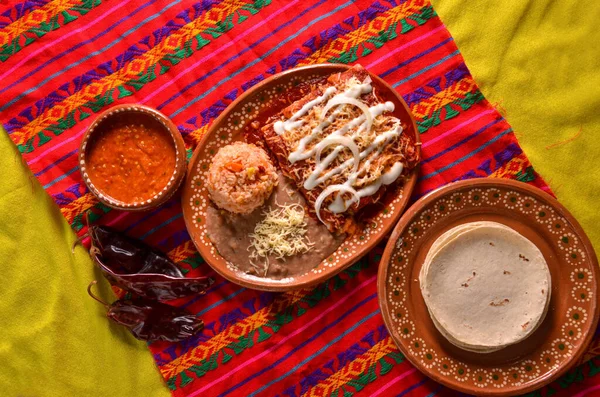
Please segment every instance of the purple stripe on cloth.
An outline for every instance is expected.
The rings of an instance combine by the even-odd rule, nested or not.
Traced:
[[[431,80],[414,91],[410,93],[403,95],[403,98],[409,107],[417,104],[423,100],[430,98],[439,92],[449,87],[469,75],[468,69],[463,62],[454,69],[449,71],[444,74],[444,79],[437,77]],[[433,87],[433,93],[431,90]]]
[[[381,73],[379,77],[384,78],[388,75],[394,72],[416,60],[432,52],[446,44],[453,41],[453,37],[449,37],[441,42],[426,50],[391,68],[386,71]]]
[[[50,169],[59,164],[63,161],[67,159],[78,152],[78,149],[76,149],[72,151],[63,156],[47,166],[43,169],[35,173],[34,176],[38,177]]]
[[[506,148],[494,154],[493,158],[495,162],[495,165],[492,169],[492,159],[485,159],[477,168],[466,173],[455,180],[461,180],[485,176],[488,176],[504,165],[513,158],[523,153],[521,147],[515,143],[510,143]]]
[[[412,74],[392,85],[393,88],[396,88],[405,83],[412,80],[417,77],[430,70],[442,64],[447,61],[452,59],[456,56],[460,56],[460,52],[458,49],[453,52],[449,54],[428,66]]]
[[[466,143],[470,140],[476,137],[487,130],[487,129],[504,120],[501,118],[494,120],[471,134],[467,136],[460,141],[438,152],[431,156],[426,157],[422,159],[421,164],[425,164],[436,159],[453,150]]]
[[[385,339],[389,335],[384,324],[368,333],[358,342],[354,344],[344,351],[338,354],[337,358],[332,359],[320,367],[315,369],[309,374],[305,376],[299,383],[301,387],[298,393],[296,393],[297,385],[290,386],[281,393],[289,397],[294,397],[298,395],[304,395],[311,388],[338,372],[342,367],[353,361],[359,356],[365,353],[378,343]],[[339,369],[335,364],[336,360],[339,361]]]
[[[240,307],[230,312],[221,314],[217,320],[206,323],[203,332],[194,335],[176,345],[170,345],[162,352],[173,355],[173,359],[184,354],[190,350],[196,347],[201,343],[205,342],[223,331],[228,327],[254,314],[260,310],[272,304],[277,294],[272,292],[261,292],[258,296],[254,296],[240,305]],[[194,298],[195,302],[203,297]],[[157,362],[159,366],[166,362]],[[177,355],[173,352],[177,348]]]
[[[356,324],[345,330],[338,336],[333,339],[307,358],[303,360],[286,373],[270,381],[258,389],[249,394],[248,397],[253,397],[265,390],[274,384],[286,378],[308,362],[317,357],[344,337],[351,333],[361,325],[376,315],[380,313],[379,309],[359,320]],[[330,328],[334,327],[340,321],[347,316],[352,314],[355,310],[366,302],[376,297],[377,294],[374,294],[353,307],[348,309],[340,318],[319,331],[312,337],[304,341],[298,345],[287,354],[269,366],[264,368],[250,376],[243,381],[225,391],[218,396],[224,397],[251,380],[267,371],[272,369],[281,362],[293,355],[299,349],[315,339]]]
[[[28,165],[30,166],[36,163],[49,153],[71,142],[76,139],[80,138],[84,133],[87,128],[87,127],[83,129],[82,129],[74,135],[71,137],[55,145],[50,147],[40,154],[31,160],[28,161]]]
[[[486,177],[496,171],[514,157],[522,153],[522,150],[518,144],[510,143],[507,147],[494,155],[494,165],[492,168],[492,159],[485,159],[476,169],[471,170],[464,174],[452,180],[452,182],[468,179]],[[414,194],[412,198],[414,201],[436,189],[436,187],[425,191],[420,194]]]
[[[467,160],[483,150],[503,137],[507,135],[513,131],[510,127],[499,134],[495,136],[474,150],[465,155],[458,159],[442,167],[420,177],[418,181],[423,181],[429,179],[446,171]]]
[[[401,397],[405,396],[409,393],[421,386],[429,380],[430,379],[426,378],[421,381],[417,383],[412,385],[400,393],[395,396],[397,397]]]
[[[438,27],[423,35],[419,36],[411,41],[397,48],[383,56],[374,61],[364,68],[369,69],[377,65],[390,57],[395,55],[399,52],[404,50],[409,47],[437,33],[446,28],[443,25]]]
[[[424,143],[422,147],[425,148],[441,140],[446,138],[457,131],[465,127],[471,123],[474,122],[480,118],[494,113],[495,112],[494,108],[477,114],[472,118],[443,133],[428,141]]]

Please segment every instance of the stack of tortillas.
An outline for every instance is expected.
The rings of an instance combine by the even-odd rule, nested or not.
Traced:
[[[495,222],[474,222],[458,226],[441,235],[433,244],[427,256],[420,273],[420,287],[433,322],[439,331],[453,344],[466,350],[482,353],[489,353],[519,342],[531,335],[543,321],[548,309],[551,291],[551,278],[547,263],[539,249],[529,240],[511,228]]]

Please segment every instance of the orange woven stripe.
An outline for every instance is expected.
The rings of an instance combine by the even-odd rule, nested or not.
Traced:
[[[192,256],[197,252],[195,247],[192,241],[189,240],[184,243],[171,250],[167,255],[175,262],[180,262]]]
[[[98,202],[95,196],[92,193],[88,192],[87,193],[70,203],[65,206],[60,208],[61,212],[70,224],[76,216],[81,213],[87,210],[93,206]]]
[[[521,154],[513,158],[490,175],[490,177],[503,178],[509,178],[514,179],[513,177],[519,172],[524,170],[531,165],[525,154],[521,152]]]
[[[122,68],[116,72],[92,83],[54,106],[20,129],[15,130],[13,137],[17,144],[22,144],[38,132],[46,128],[79,107],[111,89],[122,85],[129,80],[137,78],[141,72],[145,71],[154,65],[167,53],[174,50],[182,45],[187,41],[218,22],[223,20],[246,4],[248,1],[235,0],[223,2],[193,21],[187,24],[164,39],[149,51],[135,58]]]
[[[212,123],[203,126],[197,129],[192,132],[186,137],[186,141],[191,144],[195,148],[199,143],[202,138],[209,128]]]
[[[476,89],[477,89],[476,83],[470,75],[455,83],[449,87],[433,96],[411,106],[411,111],[416,119],[423,119],[448,104],[460,98],[464,98],[465,94]]]
[[[274,317],[274,314],[279,312],[303,298],[310,290],[299,290],[279,295],[272,304],[241,320],[225,329],[214,337],[159,368],[160,371],[165,379],[169,379],[194,365],[199,363],[208,358],[213,354],[245,335],[265,324]]]
[[[15,38],[30,29],[38,26],[42,23],[47,22],[53,17],[61,12],[81,3],[81,0],[54,0],[35,10],[17,20],[0,30],[0,46],[10,43]]]
[[[330,395],[336,390],[351,380],[356,378],[365,372],[381,358],[397,349],[389,335],[388,337],[376,344],[368,351],[347,364],[337,372],[309,389],[302,397],[312,396],[319,397]]]
[[[427,3],[423,0],[411,0],[401,5],[388,10],[368,23],[353,31],[343,36],[338,38],[320,49],[307,58],[299,62],[298,66],[303,65],[317,63],[323,63],[334,57],[338,57],[344,52],[372,37],[377,37],[380,31],[386,30],[393,24],[403,19],[407,16],[418,12]]]

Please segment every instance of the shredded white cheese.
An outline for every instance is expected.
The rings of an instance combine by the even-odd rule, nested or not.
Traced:
[[[248,249],[252,251],[250,255],[251,263],[255,266],[252,262],[260,258],[264,264],[264,276],[266,276],[269,266],[268,256],[274,255],[278,259],[285,260],[285,257],[304,253],[313,248],[314,243],[310,242],[306,236],[307,230],[307,225],[304,207],[299,204],[283,206],[280,205],[276,208],[263,212],[264,219],[255,226],[254,233],[250,234],[251,242]]]

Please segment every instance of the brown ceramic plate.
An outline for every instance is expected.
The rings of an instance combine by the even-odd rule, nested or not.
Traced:
[[[210,201],[205,185],[206,175],[210,162],[219,148],[235,141],[244,141],[243,132],[245,126],[258,118],[261,113],[266,112],[275,113],[287,105],[278,100],[279,94],[304,81],[348,70],[348,65],[324,64],[297,68],[272,76],[244,93],[236,100],[217,118],[196,149],[190,162],[183,192],[182,207],[187,228],[197,249],[210,266],[228,280],[247,287],[261,290],[282,291],[305,287],[324,281],[354,263],[374,246],[388,233],[399,218],[406,206],[417,179],[416,170],[405,182],[402,187],[387,195],[379,210],[368,219],[363,229],[351,237],[346,239],[338,249],[313,269],[302,275],[278,280],[252,276],[240,271],[219,255],[209,239],[205,221],[207,207]],[[414,120],[408,107],[399,94],[379,77],[371,75],[374,80],[389,90],[389,99],[397,106],[393,114],[409,126],[403,131],[419,140]]]
[[[556,379],[581,357],[591,340],[597,325],[600,307],[597,303],[598,281],[598,263],[593,249],[583,230],[569,212],[553,198],[541,190],[516,181],[487,178],[457,182],[446,186],[422,198],[407,211],[395,228],[384,252],[378,275],[378,295],[384,321],[396,344],[414,365],[436,381],[463,392],[481,395],[512,395],[532,391]],[[481,354],[465,351],[449,343],[437,330],[431,320],[421,294],[418,278],[422,264],[431,245],[442,233],[460,224],[482,220],[499,222],[513,228],[534,243],[541,250],[550,269],[552,280],[552,291],[549,311],[542,325],[525,341],[493,353]]]

